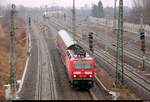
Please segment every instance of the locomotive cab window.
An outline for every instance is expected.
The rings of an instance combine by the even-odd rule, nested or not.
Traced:
[[[86,62],[75,62],[74,64],[74,68],[92,68],[92,63]]]

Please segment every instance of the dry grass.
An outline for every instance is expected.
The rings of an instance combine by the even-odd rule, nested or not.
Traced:
[[[139,100],[139,98],[132,92],[124,86],[122,88],[118,87],[114,84],[112,78],[107,74],[109,73],[105,72],[102,68],[96,68],[96,70],[95,70],[97,74],[96,73],[97,76],[106,88],[112,91],[113,91],[117,92],[119,96],[118,99],[121,100]]]

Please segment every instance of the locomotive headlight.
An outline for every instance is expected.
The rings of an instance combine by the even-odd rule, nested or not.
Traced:
[[[92,75],[89,75],[89,77],[92,77]]]
[[[85,72],[85,74],[92,74],[92,72]]]
[[[74,79],[76,76],[77,75],[73,75]]]
[[[78,71],[74,71],[76,72],[73,72],[73,74],[77,74],[77,75],[82,73]]]

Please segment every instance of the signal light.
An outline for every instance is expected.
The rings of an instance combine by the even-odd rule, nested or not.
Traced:
[[[92,77],[92,75],[89,75],[89,77]]]
[[[145,37],[144,32],[141,32],[140,34],[140,38],[141,40],[145,39]]]
[[[73,75],[74,79],[76,76],[77,75]]]
[[[140,32],[141,45],[141,49],[144,53],[145,49],[145,38],[144,31]]]
[[[93,32],[89,32],[89,39],[93,39]]]
[[[93,33],[89,33],[89,39],[93,39]]]

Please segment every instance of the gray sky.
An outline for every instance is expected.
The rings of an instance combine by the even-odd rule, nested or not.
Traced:
[[[11,3],[15,3],[17,5],[21,5],[33,7],[38,7],[46,5],[46,4],[50,6],[53,5],[57,5],[67,7],[72,7],[72,0],[1,0],[0,1],[3,1],[3,5],[4,3],[5,5],[9,3],[9,4]],[[85,5],[86,4],[90,6],[92,5],[90,4],[95,4],[100,0],[75,0],[76,2],[76,7],[78,8]],[[114,4],[114,0],[101,0],[104,6],[104,7],[109,6],[113,6]],[[124,5],[129,5],[131,8],[131,1],[133,0],[124,0]]]

